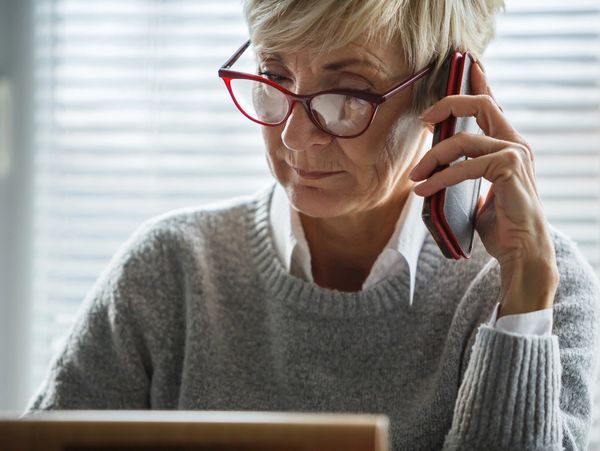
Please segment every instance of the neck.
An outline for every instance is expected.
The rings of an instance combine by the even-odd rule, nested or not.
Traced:
[[[315,218],[300,214],[302,225],[310,250],[313,279],[320,286],[339,289],[343,291],[359,291],[368,276],[375,261],[393,234],[398,219],[403,209],[409,194],[410,186],[395,195],[383,204],[369,210],[353,214],[330,218]]]

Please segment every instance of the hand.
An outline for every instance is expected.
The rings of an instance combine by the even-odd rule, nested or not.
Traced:
[[[414,168],[410,178],[415,181],[428,179],[414,188],[416,195],[428,196],[444,188],[469,179],[485,178],[492,184],[484,203],[480,202],[476,220],[476,229],[488,253],[497,259],[501,268],[501,283],[502,297],[499,317],[509,314],[524,313],[551,307],[558,282],[558,275],[554,247],[537,189],[534,168],[534,155],[527,143],[510,124],[494,100],[482,67],[478,63],[471,66],[471,87],[474,95],[456,95],[443,98],[423,113],[422,120],[428,124],[434,124],[442,121],[451,115],[458,117],[473,116],[486,136],[460,133],[435,145]],[[471,158],[434,173],[439,166],[448,165],[463,155]]]

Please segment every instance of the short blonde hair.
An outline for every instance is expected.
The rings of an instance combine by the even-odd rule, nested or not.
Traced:
[[[479,60],[495,32],[495,13],[504,7],[504,0],[243,0],[245,17],[249,30],[251,40],[256,48],[267,52],[302,51],[330,52],[360,38],[369,43],[387,44],[397,42],[403,50],[403,57],[413,72],[430,64],[435,64],[436,71],[415,86],[413,106],[416,112],[438,99],[437,76],[445,57],[451,49],[468,50]]]

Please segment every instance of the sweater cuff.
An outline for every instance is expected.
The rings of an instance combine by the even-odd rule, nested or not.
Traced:
[[[456,401],[452,426],[446,438],[446,449],[500,449],[561,450],[562,433],[559,404],[561,370],[558,339],[554,336],[515,335],[503,332],[483,324],[479,329]]]

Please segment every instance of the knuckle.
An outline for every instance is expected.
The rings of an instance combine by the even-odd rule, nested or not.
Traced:
[[[469,135],[470,134],[464,131],[460,131],[453,136],[455,136],[457,140],[462,141],[468,139]]]
[[[479,94],[478,97],[479,100],[482,105],[483,108],[497,108],[497,105],[494,99],[488,94]]]
[[[529,143],[525,140],[521,138],[519,145],[523,150],[528,159],[533,162],[535,159],[535,155]]]
[[[516,151],[520,153],[524,161],[531,160],[531,155],[532,153],[530,149],[524,144],[520,142],[513,144],[513,149],[514,147]]]
[[[437,149],[432,149],[427,152],[422,161],[424,160],[425,161],[429,164],[433,164],[437,166],[439,163],[439,158],[438,154]]]
[[[512,146],[504,150],[505,151],[503,156],[505,161],[508,166],[513,167],[520,166],[522,163],[522,155],[520,151]]]

